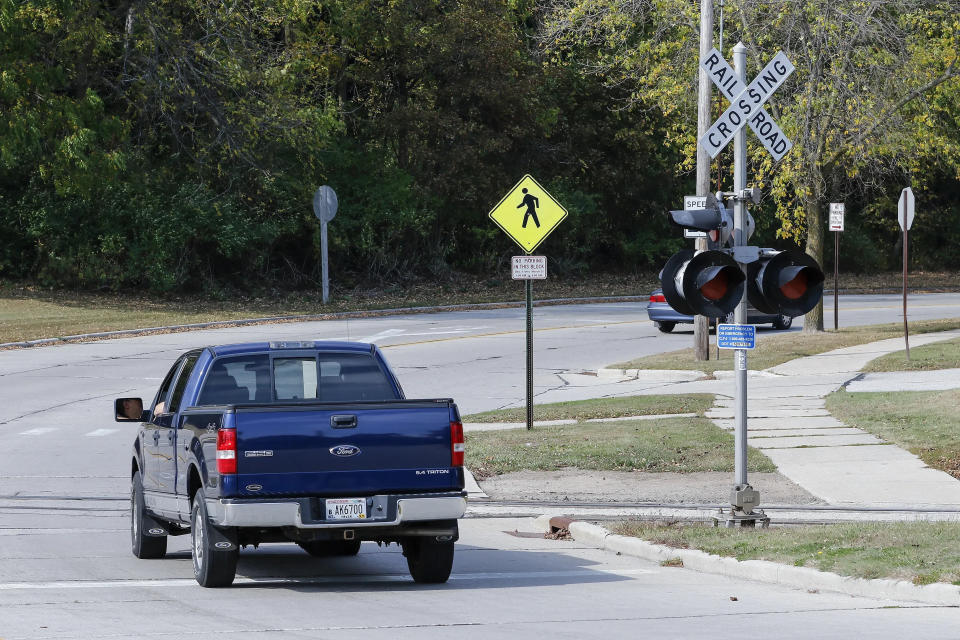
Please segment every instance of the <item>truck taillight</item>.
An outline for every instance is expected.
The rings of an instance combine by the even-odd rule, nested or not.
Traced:
[[[465,443],[462,423],[458,421],[450,423],[450,427],[452,447],[451,466],[464,466],[464,461]]]
[[[237,435],[235,429],[220,429],[217,433],[217,469],[220,474],[233,474],[237,473]]]

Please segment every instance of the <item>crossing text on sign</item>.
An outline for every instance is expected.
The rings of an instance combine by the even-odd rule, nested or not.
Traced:
[[[723,95],[733,104],[745,90],[745,86],[731,66],[723,58],[717,49],[713,48],[701,59],[701,66]],[[778,162],[792,148],[793,144],[782,131],[775,121],[766,114],[764,107],[760,107],[756,113],[749,119],[748,124],[774,159]]]
[[[750,84],[733,99],[729,107],[713,124],[699,141],[713,159],[724,148],[739,130],[750,121],[752,127],[761,129],[760,138],[776,157],[787,151],[790,143],[786,138],[775,124],[761,109],[770,96],[786,79],[793,72],[794,66],[781,50],[767,65]],[[718,84],[722,89],[726,86],[732,86],[727,79],[728,64],[718,54],[706,56],[703,63],[708,72],[718,74],[723,70],[724,84]]]

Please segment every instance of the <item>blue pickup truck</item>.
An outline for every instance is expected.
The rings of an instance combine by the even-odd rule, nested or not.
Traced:
[[[117,421],[140,423],[131,458],[131,530],[133,554],[140,558],[160,558],[166,554],[167,536],[191,533],[194,574],[199,584],[209,587],[227,586],[234,581],[240,548],[271,542],[294,542],[312,556],[354,555],[364,541],[400,544],[413,580],[428,583],[446,582],[452,567],[459,518],[465,513],[463,429],[456,405],[450,399],[408,400],[379,350],[374,345],[344,342],[274,342],[207,347],[183,353],[167,374],[148,409],[140,398],[118,398],[114,406]]]

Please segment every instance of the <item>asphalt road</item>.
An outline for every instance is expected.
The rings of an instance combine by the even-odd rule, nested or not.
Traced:
[[[187,538],[172,538],[168,559],[144,562],[130,556],[127,507],[129,451],[136,427],[111,422],[112,398],[127,395],[150,397],[178,353],[198,345],[271,339],[346,339],[374,341],[383,347],[411,397],[452,396],[467,411],[522,404],[524,384],[524,310],[510,309],[224,329],[0,352],[0,638],[141,638],[202,635],[233,638],[311,637],[417,638],[430,637],[635,637],[655,632],[666,637],[767,635],[771,637],[899,637],[909,633],[926,637],[953,637],[960,621],[960,610],[945,608],[885,608],[893,603],[823,593],[813,594],[696,573],[586,549],[574,543],[513,536],[505,532],[529,530],[529,521],[464,519],[453,579],[445,586],[423,587],[412,584],[396,546],[381,549],[367,542],[357,559],[314,560],[292,545],[269,545],[242,553],[236,588],[206,591],[192,581]],[[689,346],[691,333],[659,334],[646,319],[643,304],[604,304],[538,308],[535,312],[537,389],[542,398],[573,397],[585,389],[564,383],[566,377],[636,356]],[[843,325],[896,321],[901,308],[898,296],[858,296],[840,299]],[[940,294],[911,297],[911,319],[960,316],[960,294]]]

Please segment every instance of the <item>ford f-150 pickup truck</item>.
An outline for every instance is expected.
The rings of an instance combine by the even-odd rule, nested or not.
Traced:
[[[141,423],[131,456],[131,530],[133,554],[140,558],[163,558],[169,535],[191,534],[193,566],[197,582],[206,587],[228,586],[234,581],[240,548],[268,542],[294,542],[313,556],[356,555],[363,541],[400,544],[413,580],[428,583],[446,582],[452,567],[459,518],[465,513],[463,429],[456,405],[450,399],[408,400],[379,350],[374,345],[344,342],[274,342],[207,347],[183,353],[167,374],[148,409],[140,398],[117,398],[114,408],[116,421]]]

